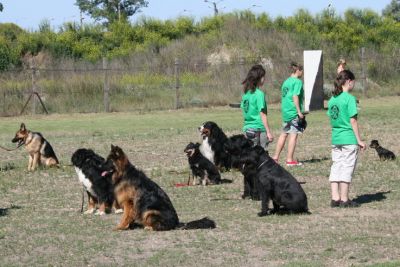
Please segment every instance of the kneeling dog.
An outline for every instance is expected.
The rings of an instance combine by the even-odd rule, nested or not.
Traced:
[[[71,158],[71,161],[75,169],[79,179],[87,193],[88,197],[88,208],[85,214],[91,214],[96,212],[97,215],[104,215],[105,213],[110,211],[112,205],[114,204],[114,208],[116,213],[122,212],[114,201],[114,189],[111,178],[111,173],[105,172],[108,167],[104,166],[106,162],[104,158],[98,155],[91,149],[80,148],[74,152]],[[99,210],[96,211],[98,205]]]
[[[18,143],[18,147],[24,145],[29,155],[28,167],[28,171],[35,171],[36,167],[42,164],[49,167],[54,166],[58,166],[59,162],[55,153],[52,147],[48,141],[43,137],[41,133],[37,132],[33,132],[27,129],[24,123],[21,123],[20,128],[16,133],[14,138],[12,140],[13,143]]]
[[[235,158],[235,164],[245,176],[252,176],[256,177],[256,185],[260,194],[261,200],[261,210],[257,215],[263,216],[275,213],[308,213],[307,196],[299,183],[288,171],[274,161],[262,147],[258,146],[253,146],[252,142],[242,135],[237,135],[230,138],[230,142],[226,145],[230,151],[240,151]],[[272,210],[268,209],[269,200],[272,200],[273,206]]]
[[[200,145],[199,143],[194,144],[192,142],[188,144],[184,150],[188,158],[189,165],[191,169],[193,177],[193,184],[195,185],[196,181],[195,178],[199,176],[200,183],[204,185],[213,184],[217,184],[221,183],[221,177],[219,172],[216,166],[210,161],[202,155],[199,149]]]
[[[396,156],[395,155],[392,151],[388,151],[390,150],[384,148],[379,144],[378,140],[372,140],[370,144],[370,148],[374,148],[377,152],[380,159],[381,160],[395,160]]]
[[[113,172],[112,178],[115,188],[115,194],[118,202],[123,208],[124,212],[121,221],[115,230],[126,230],[135,223],[144,226],[145,229],[158,231],[176,229],[174,228],[189,229],[198,229],[215,228],[215,222],[207,218],[202,219],[184,224],[180,223],[176,212],[168,196],[156,183],[146,176],[143,172],[132,165],[123,151],[120,147],[111,145],[111,151],[107,158],[110,168],[109,172]]]

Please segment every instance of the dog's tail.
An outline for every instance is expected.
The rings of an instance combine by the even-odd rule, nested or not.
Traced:
[[[203,229],[212,229],[216,228],[216,223],[212,220],[207,217],[204,217],[204,218],[186,223],[181,223],[178,228],[179,229],[184,230]]]

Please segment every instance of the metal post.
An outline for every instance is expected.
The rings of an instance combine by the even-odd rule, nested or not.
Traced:
[[[31,88],[30,97],[32,97],[36,92],[36,71],[34,59],[32,57],[31,62],[31,81],[32,85]],[[32,114],[36,114],[36,101],[35,97],[33,97],[32,102]]]
[[[108,69],[108,62],[106,58],[107,57],[103,57],[103,67],[104,77],[103,94],[103,98],[104,108],[105,112],[109,112],[109,108],[110,104],[109,99],[109,88]]]
[[[180,94],[179,90],[180,88],[179,71],[179,59],[177,58],[175,58],[174,67],[175,65],[175,83],[176,95],[175,108],[178,109],[180,108]]]
[[[362,80],[362,88],[363,94],[365,94],[368,86],[367,83],[367,77],[365,67],[366,66],[365,61],[365,47],[362,47],[361,50],[361,62]]]

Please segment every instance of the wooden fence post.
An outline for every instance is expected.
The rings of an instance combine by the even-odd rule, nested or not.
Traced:
[[[103,57],[103,62],[102,60],[103,66],[104,79],[103,92],[103,98],[104,108],[105,112],[109,112],[110,103],[109,96],[109,87],[108,68],[108,61],[106,57]]]
[[[175,90],[176,94],[175,103],[175,108],[178,109],[180,108],[180,86],[179,73],[180,69],[179,65],[180,65],[178,57],[177,59],[176,57],[174,63],[175,69],[174,67],[175,75]]]

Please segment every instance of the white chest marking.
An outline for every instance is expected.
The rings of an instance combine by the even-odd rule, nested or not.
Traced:
[[[214,160],[214,154],[215,154],[210,145],[208,141],[208,137],[206,137],[203,141],[200,147],[199,147],[201,154],[205,157],[210,161],[213,163],[215,163]]]
[[[90,180],[85,176],[81,169],[75,167],[76,172],[78,176],[79,181],[82,183],[85,188],[92,196],[97,197],[96,193],[94,192],[92,188],[92,184]]]

